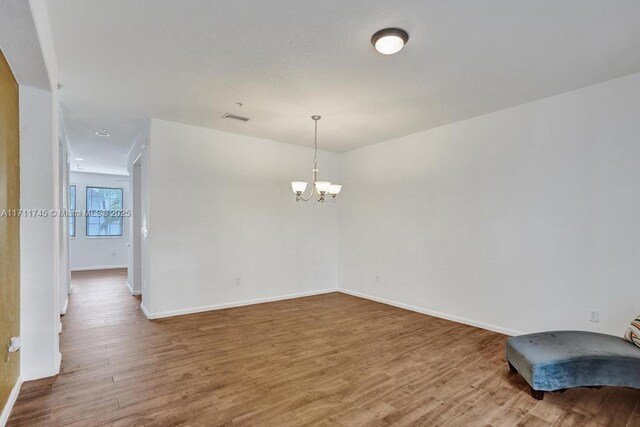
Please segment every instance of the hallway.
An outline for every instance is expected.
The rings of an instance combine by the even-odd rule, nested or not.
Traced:
[[[140,336],[152,334],[154,324],[149,322],[139,308],[140,298],[131,296],[126,285],[127,269],[72,272],[72,292],[69,296],[69,306],[67,312],[62,318],[63,332],[60,336],[60,346],[63,357],[61,375],[23,384],[19,398],[12,412],[9,425],[26,425],[43,424],[64,425],[77,421],[79,425],[86,425],[88,418],[95,418],[98,414],[118,409],[118,400],[115,391],[117,378],[119,384],[133,386],[137,381],[123,381],[147,372],[141,368],[149,363],[143,356],[153,354],[149,347],[149,341],[142,341]]]

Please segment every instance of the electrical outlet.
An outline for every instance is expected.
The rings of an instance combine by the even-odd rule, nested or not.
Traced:
[[[379,283],[381,282],[380,276],[378,275],[376,275],[376,282]]]
[[[236,285],[240,285],[241,281],[241,278],[240,277],[236,277],[235,282]]]
[[[599,312],[594,310],[595,311],[590,311],[589,320],[591,322],[599,322]]]
[[[20,349],[20,337],[11,337],[9,344],[7,347],[7,351],[11,353],[16,352]]]

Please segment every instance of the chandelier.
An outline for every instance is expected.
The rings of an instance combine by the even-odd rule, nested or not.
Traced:
[[[318,115],[314,115],[310,117],[314,122],[315,126],[314,143],[314,167],[312,171],[312,187],[308,196],[304,198],[304,194],[307,187],[307,182],[297,181],[291,182],[291,187],[296,196],[296,201],[301,201],[305,202],[310,200],[315,193],[316,199],[319,203],[324,203],[326,195],[331,195],[331,201],[335,201],[336,196],[340,193],[342,186],[328,181],[317,181],[319,169],[317,167],[317,139],[318,121],[322,117]]]

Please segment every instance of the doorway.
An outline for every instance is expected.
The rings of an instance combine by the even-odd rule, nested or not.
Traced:
[[[141,294],[142,290],[142,240],[141,236],[142,224],[141,184],[142,170],[142,156],[139,156],[133,164],[131,180],[132,190],[132,263],[132,294]]]

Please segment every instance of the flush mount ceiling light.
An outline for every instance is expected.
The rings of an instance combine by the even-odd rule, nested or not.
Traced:
[[[401,50],[408,41],[409,37],[408,33],[402,29],[394,28],[388,28],[377,31],[371,38],[371,43],[379,53],[387,55],[395,54]]]
[[[304,197],[303,194],[307,187],[307,182],[295,181],[291,183],[291,187],[296,197],[296,201],[309,201],[314,194],[317,196],[317,201],[321,203],[325,202],[325,198],[327,194],[331,196],[333,202],[341,190],[342,186],[328,181],[318,181],[317,154],[317,137],[318,121],[322,117],[318,115],[314,115],[310,117],[314,122],[315,126],[314,143],[314,167],[312,170],[312,186],[311,191],[308,197]]]
[[[102,137],[109,137],[112,135],[104,129],[100,129],[95,132],[95,135]]]

